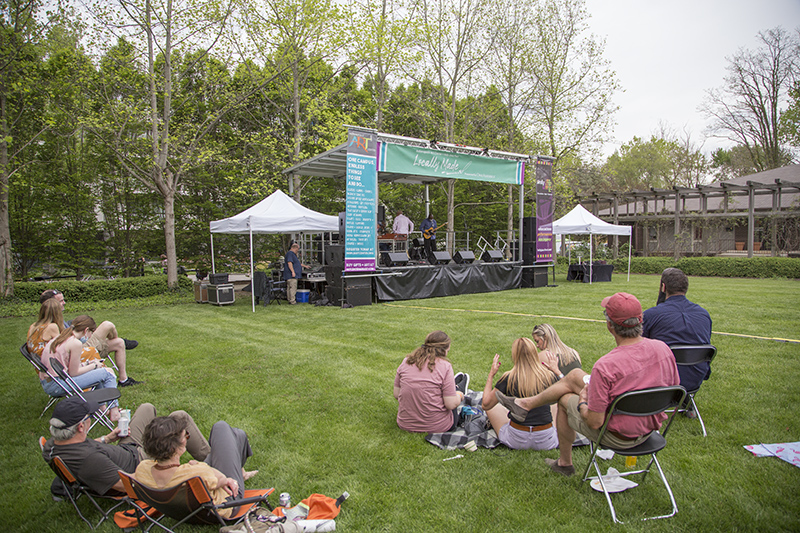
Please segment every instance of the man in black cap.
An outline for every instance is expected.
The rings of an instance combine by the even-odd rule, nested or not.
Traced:
[[[95,401],[84,401],[76,396],[61,400],[56,406],[50,421],[50,431],[53,437],[44,444],[42,455],[48,463],[58,455],[78,479],[99,495],[119,495],[125,492],[117,470],[133,473],[140,461],[146,457],[141,446],[142,435],[147,424],[157,416],[154,406],[148,403],[140,405],[131,418],[128,436],[120,437],[118,428],[95,440],[88,438],[92,416],[101,406]],[[202,461],[210,454],[211,447],[189,414],[184,411],[175,411],[168,416],[186,419],[186,428],[190,437],[187,441],[187,449],[194,459]]]

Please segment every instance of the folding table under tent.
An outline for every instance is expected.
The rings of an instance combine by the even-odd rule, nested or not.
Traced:
[[[633,229],[630,226],[610,224],[595,216],[585,209],[582,205],[579,204],[567,214],[552,223],[553,235],[590,235],[590,266],[589,279],[590,285],[592,280],[592,255],[591,236],[599,234],[602,235],[626,235],[630,238]],[[629,242],[628,272],[627,281],[629,281],[630,277],[631,249],[632,247]]]
[[[281,190],[277,190],[265,199],[236,215],[210,223],[212,263],[212,273],[215,271],[213,233],[238,234],[249,234],[250,254],[250,278],[252,283],[254,277],[253,244],[253,234],[284,234],[306,232],[325,233],[323,232],[339,233],[339,221],[338,216],[326,215],[307,208],[298,203]],[[251,294],[253,312],[255,312],[255,290]]]

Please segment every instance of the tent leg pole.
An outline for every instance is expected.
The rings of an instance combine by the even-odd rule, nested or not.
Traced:
[[[211,234],[211,239],[210,237],[211,243],[211,251],[212,269],[212,273],[215,273],[215,269],[214,252],[213,238],[213,234]]]
[[[253,255],[253,239],[252,228],[251,226],[249,235],[250,239],[250,268],[251,288],[251,292],[252,312],[255,313],[255,287],[254,278]]]

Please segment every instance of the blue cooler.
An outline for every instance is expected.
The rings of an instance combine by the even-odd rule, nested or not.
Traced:
[[[310,290],[308,289],[298,289],[296,295],[296,301],[299,303],[309,303],[310,299]]]

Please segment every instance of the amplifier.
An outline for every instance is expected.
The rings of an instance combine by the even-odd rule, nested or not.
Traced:
[[[208,283],[211,285],[221,285],[229,283],[229,273],[213,273],[209,275]]]
[[[234,284],[223,284],[215,285],[209,284],[207,288],[208,290],[208,302],[214,305],[226,305],[233,304],[235,301]]]

